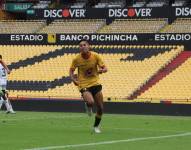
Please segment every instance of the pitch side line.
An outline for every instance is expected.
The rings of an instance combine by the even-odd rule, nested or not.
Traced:
[[[159,136],[149,137],[135,138],[122,140],[118,140],[106,141],[93,143],[81,144],[68,145],[58,146],[41,147],[37,148],[25,149],[23,150],[48,150],[61,149],[70,148],[85,147],[89,146],[104,145],[110,144],[123,143],[131,142],[140,141],[148,140],[157,139],[163,139],[168,138],[179,137],[190,136],[191,134],[191,132],[187,132],[187,133],[178,134],[170,135]]]

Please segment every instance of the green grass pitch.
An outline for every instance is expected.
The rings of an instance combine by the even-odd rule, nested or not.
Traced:
[[[89,117],[84,113],[68,113],[60,112],[62,113],[50,112],[17,112],[17,114],[7,114],[3,111],[0,111],[0,149],[3,150],[65,150],[176,150],[189,150],[191,147],[191,117],[149,116],[151,115],[126,115],[104,114],[101,126],[102,134],[92,134],[92,125],[94,121],[94,117]]]

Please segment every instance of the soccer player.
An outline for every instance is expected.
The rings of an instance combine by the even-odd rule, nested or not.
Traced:
[[[7,74],[10,74],[10,71],[7,66],[2,59],[2,55],[0,55],[0,110],[2,106],[2,104],[5,104],[7,111],[5,112],[15,114],[15,112],[14,112],[11,104],[9,100],[8,99],[8,93],[6,89],[7,83]]]
[[[99,74],[108,72],[107,71],[107,69],[104,63],[100,57],[99,54],[90,50],[90,45],[88,41],[84,40],[81,40],[79,44],[80,53],[73,60],[69,71],[71,79],[76,86],[78,86],[79,91],[80,91],[85,102],[86,109],[90,117],[92,114],[92,108],[95,102],[97,110],[96,113],[94,125],[94,129],[93,127],[95,133],[101,133],[101,131],[99,127],[101,120],[103,112],[103,101],[102,86],[99,82]],[[74,72],[77,67],[78,71],[78,73],[76,77],[74,73]]]

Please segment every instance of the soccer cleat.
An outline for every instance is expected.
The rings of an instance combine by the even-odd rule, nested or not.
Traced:
[[[16,114],[16,112],[12,110],[13,111],[6,111],[7,114]]]
[[[89,114],[87,115],[91,117],[93,113],[92,108],[87,106],[87,104],[85,104],[86,113]]]
[[[99,127],[94,127],[94,133],[99,133],[97,134],[101,133],[101,129],[100,131]]]

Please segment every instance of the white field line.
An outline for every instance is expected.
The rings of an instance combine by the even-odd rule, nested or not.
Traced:
[[[149,140],[158,139],[163,139],[176,137],[180,137],[191,136],[191,132],[187,132],[187,133],[178,134],[170,135],[159,136],[149,137],[135,138],[120,140],[105,141],[101,142],[90,143],[82,144],[67,145],[57,146],[56,146],[40,147],[28,149],[23,149],[26,150],[51,150],[58,149],[73,148],[86,147],[90,146],[103,145],[113,144],[120,143],[125,143],[139,141]]]

